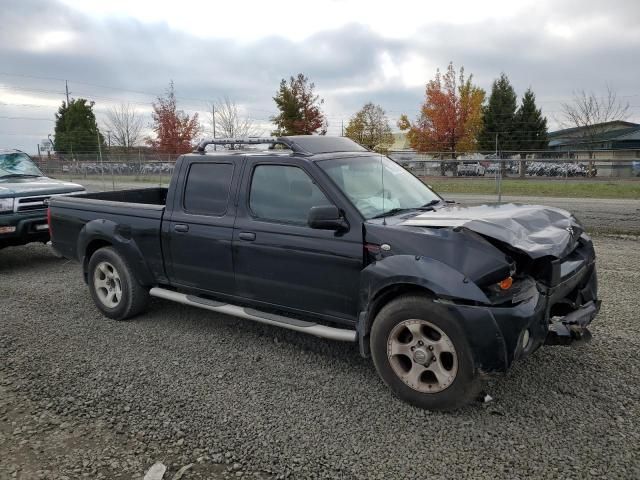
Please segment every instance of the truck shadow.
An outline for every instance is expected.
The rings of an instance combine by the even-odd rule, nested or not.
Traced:
[[[225,341],[223,348],[229,348],[228,355],[235,355],[232,345],[236,343],[252,346],[252,354],[259,358],[277,359],[282,362],[305,365],[314,357],[319,370],[314,373],[330,382],[334,381],[342,385],[349,385],[347,396],[365,396],[370,399],[381,396],[386,400],[380,403],[390,402],[400,410],[419,410],[395,398],[379,378],[371,359],[361,357],[356,344],[333,341],[229,316],[174,304],[154,298],[147,313],[131,321],[140,324],[153,324],[153,328],[167,329],[174,336],[177,328],[180,332],[179,336],[194,334],[228,339],[229,344]],[[474,417],[478,415],[490,415],[501,416],[517,414],[530,415],[534,412],[549,415],[550,404],[569,404],[578,399],[588,402],[590,397],[594,401],[601,400],[597,393],[584,386],[590,382],[588,370],[584,366],[591,364],[590,359],[593,354],[588,345],[578,349],[562,347],[544,347],[527,358],[516,363],[506,375],[490,376],[486,378],[484,390],[494,399],[489,403],[475,402],[457,411],[433,414],[457,417]],[[274,383],[285,382],[284,388],[298,388],[297,381],[290,384],[282,379],[273,379]]]
[[[6,273],[14,271],[45,267],[48,265],[59,264],[68,260],[60,258],[55,255],[49,246],[41,244],[30,244],[25,246],[7,247],[0,250],[0,273]]]

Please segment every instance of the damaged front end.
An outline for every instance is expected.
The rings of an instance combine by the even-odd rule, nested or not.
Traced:
[[[513,277],[513,284],[508,290],[492,295],[488,288],[484,289],[490,301],[489,305],[464,305],[454,301],[449,303],[450,311],[455,312],[467,331],[478,367],[486,373],[506,371],[513,362],[528,355],[543,345],[566,345],[579,341],[588,341],[591,337],[588,327],[599,311],[600,301],[597,297],[597,276],[592,241],[583,233],[573,251],[562,259],[541,258],[534,262],[524,260],[523,255],[510,251],[509,255],[516,258],[516,272]],[[544,276],[537,267],[546,263],[550,265]],[[487,334],[496,330],[495,339]]]
[[[512,329],[511,342],[507,342],[507,349],[512,351],[512,361],[531,352],[543,344],[552,345],[565,345],[578,341],[585,341],[591,338],[588,327],[599,311],[600,301],[597,297],[597,277],[593,245],[587,234],[581,234],[574,247],[564,258],[556,259],[544,257],[532,261],[514,253],[519,257],[517,261],[522,283],[528,286],[526,292],[515,292],[511,304],[521,302],[529,295],[531,304],[535,303],[528,322],[523,318],[524,324],[515,321],[510,311],[514,307],[503,304],[491,309],[504,333]]]
[[[425,269],[412,275],[435,276],[431,284],[422,284],[433,291],[437,302],[444,304],[465,330],[478,368],[485,373],[505,372],[514,361],[531,353],[543,345],[563,345],[590,339],[589,325],[599,311],[600,301],[597,296],[597,277],[593,244],[576,219],[564,210],[536,206],[501,205],[497,206],[469,207],[452,206],[404,219],[385,228],[384,237],[401,248],[389,254],[424,254],[413,263],[425,263]],[[404,229],[404,236],[423,231],[421,252],[415,250],[391,232]],[[457,277],[424,259],[428,256],[446,264],[462,274]],[[438,282],[445,282],[446,291],[435,291],[432,286]],[[367,234],[378,234],[378,226],[371,226]],[[403,267],[406,272],[416,267],[408,262]],[[384,264],[386,259],[380,258],[378,262]],[[479,291],[471,291],[474,285]]]

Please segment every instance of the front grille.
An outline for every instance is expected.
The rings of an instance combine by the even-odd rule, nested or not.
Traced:
[[[46,200],[50,197],[48,196],[39,196],[37,197],[23,197],[17,199],[16,211],[19,212],[25,211],[44,210],[47,208]]]

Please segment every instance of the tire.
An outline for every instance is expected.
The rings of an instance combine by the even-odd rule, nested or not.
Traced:
[[[474,365],[472,354],[463,330],[444,307],[421,295],[406,295],[397,298],[384,306],[375,318],[370,335],[370,345],[374,364],[379,375],[397,397],[417,407],[432,410],[452,410],[463,406],[477,398],[482,387],[481,377]]]
[[[88,282],[91,295],[96,306],[106,317],[116,320],[126,320],[146,310],[149,300],[148,290],[138,283],[131,268],[125,259],[111,247],[105,247],[97,250],[90,258],[88,270]]]

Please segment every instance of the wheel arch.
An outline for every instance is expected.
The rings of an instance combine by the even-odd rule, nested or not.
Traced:
[[[116,252],[124,258],[134,271],[136,281],[143,285],[154,285],[154,278],[140,249],[134,239],[128,233],[127,229],[112,221],[99,219],[87,223],[79,233],[77,247],[77,256],[82,262],[85,281],[87,281],[89,260],[96,251],[104,247],[113,247]]]
[[[95,238],[89,242],[84,249],[84,253],[82,257],[83,275],[86,284],[88,281],[88,267],[90,259],[96,251],[102,248],[112,246],[111,242],[102,238]]]
[[[380,311],[383,307],[400,296],[411,294],[417,294],[424,295],[430,298],[437,298],[436,294],[430,289],[417,283],[408,282],[392,283],[384,287],[377,291],[373,297],[368,302],[367,309],[361,312],[357,324],[357,329],[361,356],[368,358],[370,355],[370,348],[368,339],[372,324]]]
[[[486,296],[482,290],[464,275],[446,264],[432,258],[412,255],[394,255],[382,259],[371,264],[362,271],[357,329],[360,352],[365,357],[369,357],[369,333],[376,316],[384,305],[401,295],[413,292],[424,294],[433,299],[441,298],[461,300],[465,302],[487,302]]]
[[[381,309],[387,304],[397,298],[404,295],[413,294],[424,295],[433,299],[437,297],[433,291],[425,286],[414,283],[397,283],[385,287],[378,291],[370,303],[368,316],[371,324]]]

